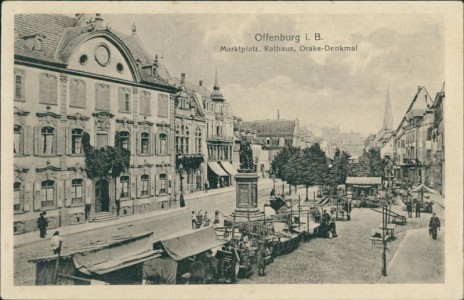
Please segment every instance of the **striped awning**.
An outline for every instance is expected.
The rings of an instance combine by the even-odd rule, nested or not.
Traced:
[[[229,161],[222,161],[220,162],[222,166],[226,172],[233,176],[237,174],[238,173],[235,168],[231,165]]]
[[[216,162],[208,162],[208,165],[215,174],[219,176],[228,176],[228,175],[220,165]]]

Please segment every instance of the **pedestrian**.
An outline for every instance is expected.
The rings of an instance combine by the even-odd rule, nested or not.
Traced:
[[[180,207],[185,207],[184,193],[181,191],[180,194]]]
[[[46,212],[41,212],[39,217],[37,221],[38,226],[40,233],[40,238],[45,238],[47,234],[46,231],[46,229],[48,225],[48,221],[46,217],[45,218]]]
[[[260,242],[258,246],[257,260],[258,268],[258,275],[261,276],[265,276],[265,270],[266,266],[265,261],[265,248],[262,242]]]
[[[54,254],[58,254],[58,256],[61,252],[61,249],[63,240],[62,239],[59,235],[59,231],[55,231],[55,232],[51,240],[51,246]]]
[[[275,190],[273,187],[270,193],[270,197],[274,197],[275,195]]]
[[[215,213],[214,224],[219,224],[220,222],[220,217],[219,213],[220,214],[219,210],[216,210]]]
[[[86,197],[86,201],[84,210],[85,214],[85,221],[88,222],[89,222],[91,207],[90,197]]]
[[[336,238],[337,237],[336,226],[336,219],[334,213],[332,213],[330,217],[330,228],[332,233],[332,237]]]
[[[120,207],[121,209],[120,204],[121,204],[120,199],[116,199],[115,201],[116,207],[116,213],[118,218],[120,214]]]
[[[419,201],[416,202],[415,211],[416,212],[415,217],[417,218],[419,217],[420,219],[420,210],[421,206]]]
[[[210,222],[210,219],[208,218],[207,211],[205,211],[203,219],[204,219],[204,227],[208,227]]]
[[[192,229],[195,229],[196,227],[196,218],[195,211],[192,211],[191,219],[192,225]]]
[[[406,205],[407,207],[408,217],[412,217],[412,205],[411,201],[408,201]]]
[[[430,234],[435,241],[437,238],[437,229],[440,230],[440,221],[438,217],[437,218],[436,213],[433,213],[433,215],[430,220],[429,223],[429,236]]]
[[[205,193],[209,192],[208,191],[208,185],[207,181],[205,181],[204,186]]]
[[[203,217],[202,210],[199,210],[198,214],[197,215],[197,228],[200,228],[203,223]]]

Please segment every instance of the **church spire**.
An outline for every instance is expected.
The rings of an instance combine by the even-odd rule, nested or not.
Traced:
[[[389,87],[387,87],[387,95],[386,99],[384,115],[383,126],[384,129],[391,130],[393,129],[393,120],[391,104],[390,99],[389,91]]]
[[[212,88],[219,90],[220,88],[218,78],[217,68],[215,74],[214,87]]]
[[[217,68],[216,70],[214,83],[213,90],[210,96],[212,100],[223,101],[225,100],[223,96],[221,90],[220,92],[220,87],[218,77]]]

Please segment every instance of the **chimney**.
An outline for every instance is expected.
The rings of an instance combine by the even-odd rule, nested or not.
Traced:
[[[76,20],[75,25],[82,26],[86,24],[86,15],[81,13],[77,13],[75,14],[75,18]]]
[[[181,83],[184,84],[185,82],[185,73],[181,73]]]
[[[420,91],[421,87],[419,85],[418,88],[418,94]]]
[[[101,15],[101,13],[96,13],[95,17],[94,21],[95,20],[96,29],[102,29],[104,28],[103,23],[103,19]]]
[[[201,80],[200,79],[199,84],[200,87],[203,86],[203,80]]]
[[[136,26],[134,21],[131,27],[132,34],[135,34],[136,32]]]

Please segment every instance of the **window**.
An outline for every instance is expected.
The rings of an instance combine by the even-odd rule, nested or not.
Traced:
[[[119,102],[119,111],[122,112],[130,112],[131,110],[131,96],[130,89],[126,88],[119,88],[119,94],[118,92]]]
[[[285,144],[285,140],[282,136],[279,140],[279,146],[284,146]]]
[[[24,153],[23,150],[23,137],[22,133],[23,131],[21,126],[17,125],[15,125],[14,128],[14,148],[13,146],[14,154],[16,155],[20,155]]]
[[[43,146],[42,150],[42,154],[53,154],[54,152],[54,139],[55,129],[50,127],[45,127],[41,129],[42,146]]]
[[[99,148],[106,147],[108,144],[108,134],[106,133],[97,133],[96,138],[96,147]]]
[[[141,134],[141,154],[149,154],[149,140],[150,136],[149,133],[144,132],[142,133]]]
[[[129,132],[125,131],[119,133],[119,147],[126,149],[129,149],[130,147],[130,136]]]
[[[55,205],[55,182],[51,180],[47,180],[42,182],[41,187],[42,198],[41,203],[41,207],[51,207]]]
[[[123,198],[128,198],[129,196],[129,176],[121,176],[120,179],[121,186],[121,190],[120,197]]]
[[[71,195],[71,203],[74,204],[82,204],[83,202],[83,180],[81,179],[75,179],[70,183],[72,184]]]
[[[401,148],[405,148],[405,141],[403,140],[401,140]]]
[[[195,137],[196,153],[201,153],[202,149],[202,132],[200,127],[197,127]]]
[[[427,160],[430,161],[432,158],[432,152],[429,148],[426,153]]]
[[[143,115],[151,115],[151,93],[146,91],[142,91],[140,97],[140,114]]]
[[[40,77],[40,98],[39,103],[44,104],[57,105],[57,87],[58,83],[57,78],[55,75],[43,73]]]
[[[160,134],[159,137],[159,154],[167,154],[167,135],[165,134]]]
[[[81,129],[72,129],[71,134],[72,132],[72,150],[72,154],[80,154],[83,152],[82,149],[82,144],[83,130]]]
[[[176,152],[185,154],[189,153],[189,130],[188,126],[180,125],[179,124],[176,128]]]
[[[106,84],[98,84],[100,83],[96,84],[96,94],[95,92],[96,98],[95,105],[95,109],[99,110],[108,111],[110,110],[110,86]]]
[[[271,145],[271,140],[272,139],[268,138],[266,140],[266,145],[269,146]]]
[[[36,37],[35,41],[34,50],[39,51],[43,51],[43,44],[44,42],[42,38],[38,37]]]
[[[18,101],[25,101],[25,72],[26,71],[22,70],[15,69],[15,100]]]
[[[85,108],[86,104],[86,86],[85,81],[77,79],[71,79],[70,82],[70,106],[75,107],[81,108]]]
[[[433,128],[431,128],[431,127],[427,129],[427,131],[426,140],[428,141],[432,140],[432,136]]]
[[[164,194],[167,193],[167,183],[166,185],[167,178],[166,174],[160,174],[159,176],[159,180],[160,184],[159,191],[160,194]]]
[[[149,184],[149,175],[142,175],[141,178],[141,195],[144,196],[148,196]]]
[[[169,106],[168,96],[164,94],[159,94],[158,97],[158,116],[161,117],[168,117],[168,104]]]
[[[14,182],[14,211],[18,211],[21,210],[21,183],[19,182]]]

